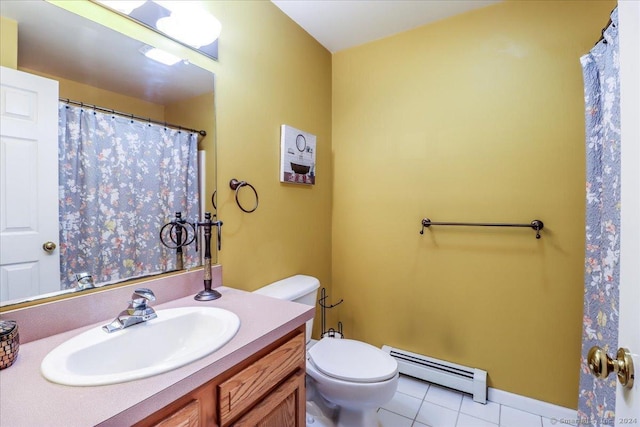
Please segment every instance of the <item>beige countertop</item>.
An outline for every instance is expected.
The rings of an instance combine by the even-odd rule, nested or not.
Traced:
[[[191,295],[153,306],[158,310],[186,306],[207,306],[225,308],[237,314],[241,322],[240,329],[233,339],[220,349],[203,358],[170,372],[131,382],[93,387],[77,387],[65,386],[49,382],[40,373],[40,365],[43,359],[53,348],[74,336],[90,328],[99,327],[113,319],[107,318],[97,323],[29,342],[20,346],[19,355],[12,367],[0,371],[0,423],[2,427],[35,426],[125,426],[138,421],[219,375],[270,343],[303,324],[313,316],[315,308],[299,304],[275,299],[256,294],[224,287],[216,287],[222,294],[222,299],[206,302],[196,302]],[[123,357],[127,357],[125,351],[146,351],[142,347],[123,350]]]

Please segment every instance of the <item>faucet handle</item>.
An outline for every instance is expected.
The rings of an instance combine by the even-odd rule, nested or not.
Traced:
[[[133,293],[131,303],[134,308],[145,307],[147,304],[147,302],[152,302],[156,299],[154,294],[152,290],[147,288],[136,288]]]

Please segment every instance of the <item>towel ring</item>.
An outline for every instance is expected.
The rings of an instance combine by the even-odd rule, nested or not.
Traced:
[[[246,213],[250,213],[254,212],[257,208],[259,203],[259,199],[258,194],[256,190],[252,185],[245,181],[239,181],[234,178],[230,182],[230,188],[235,191],[235,196],[236,202],[240,209]],[[252,209],[245,209],[241,204],[239,200],[238,196],[240,189],[245,186],[250,187],[253,191],[255,195],[256,200],[255,205]]]
[[[167,248],[172,250],[181,248],[190,245],[197,237],[195,225],[185,220],[181,220],[179,213],[176,213],[176,219],[165,224],[160,231],[160,241]]]

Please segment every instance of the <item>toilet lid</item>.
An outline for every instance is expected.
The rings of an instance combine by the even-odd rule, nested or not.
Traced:
[[[347,339],[323,338],[308,350],[309,358],[317,369],[325,375],[342,380],[356,382],[378,382],[392,378],[398,371],[397,362],[390,355],[375,347],[364,342]]]

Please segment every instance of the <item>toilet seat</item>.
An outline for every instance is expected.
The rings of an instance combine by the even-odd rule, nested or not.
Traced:
[[[323,338],[308,350],[309,359],[320,372],[330,377],[346,381],[362,383],[371,383],[387,380],[395,376],[398,371],[398,364],[390,355],[375,347],[361,341],[346,339]]]

